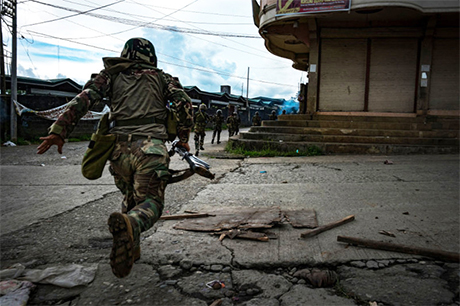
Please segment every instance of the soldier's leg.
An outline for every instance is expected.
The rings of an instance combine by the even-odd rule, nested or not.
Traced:
[[[201,133],[200,134],[200,139],[199,144],[200,142],[200,150],[205,150],[204,147],[204,141],[206,134],[204,131]]]
[[[217,129],[214,129],[213,131],[211,143],[212,145],[214,142],[214,140],[216,135]]]
[[[197,132],[195,131],[194,139],[195,147],[196,154],[194,155],[198,156],[199,154],[199,132]]]
[[[218,129],[217,132],[217,144],[220,144],[220,141],[221,129]]]

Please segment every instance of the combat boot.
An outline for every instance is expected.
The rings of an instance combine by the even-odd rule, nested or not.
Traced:
[[[211,144],[214,144],[214,137],[211,141]]]
[[[130,272],[134,263],[135,239],[140,241],[138,233],[134,234],[133,228],[132,224],[136,222],[126,215],[121,213],[115,212],[110,215],[108,222],[109,230],[113,236],[113,244],[110,256],[110,264],[113,272],[116,277],[121,278],[126,277]],[[139,248],[139,257],[140,255],[140,246]],[[136,236],[136,239],[133,237]]]
[[[201,145],[200,150],[205,150],[203,146],[202,147]]]

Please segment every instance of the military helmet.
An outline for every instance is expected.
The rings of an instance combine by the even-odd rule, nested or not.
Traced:
[[[126,58],[133,60],[144,61],[154,65],[157,68],[157,58],[155,52],[155,48],[151,42],[143,38],[130,38],[125,44],[120,56]]]
[[[237,112],[233,112],[233,115],[236,116],[237,116]]]
[[[201,104],[199,107],[199,109],[204,111],[208,109],[207,108],[205,104]]]
[[[257,115],[259,115],[259,112],[257,111],[254,113]]]
[[[221,114],[222,112],[219,108],[217,111],[218,114]]]
[[[272,114],[276,114],[275,109],[274,111],[273,109]]]

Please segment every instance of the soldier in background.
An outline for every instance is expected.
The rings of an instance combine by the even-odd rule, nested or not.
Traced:
[[[213,133],[211,143],[212,145],[214,142],[214,140],[217,134],[217,144],[220,144],[220,137],[222,129],[222,125],[224,121],[224,118],[220,109],[218,109],[215,115],[215,116],[212,117],[213,125]]]
[[[239,131],[240,123],[241,125],[241,120],[237,112],[234,112],[234,118],[235,130],[235,134],[233,135],[238,135]]]
[[[228,116],[226,121],[228,129],[228,133],[229,137],[232,137],[234,135],[235,131],[235,120],[234,113],[233,113]]]
[[[269,120],[277,120],[277,117],[276,112],[274,109],[269,116]]]
[[[37,147],[37,154],[44,154],[52,145],[56,145],[60,154],[65,140],[71,133],[81,118],[106,96],[111,98],[110,120],[112,124],[107,127],[108,133],[115,135],[115,146],[110,157],[110,171],[118,188],[124,196],[121,213],[113,212],[108,219],[109,230],[113,236],[113,244],[110,256],[110,265],[115,276],[121,278],[126,277],[131,271],[134,261],[140,258],[140,233],[149,230],[160,217],[163,211],[165,190],[170,176],[169,167],[170,159],[165,143],[168,138],[167,130],[165,125],[168,113],[167,105],[171,101],[171,107],[179,119],[176,131],[180,145],[188,151],[190,150],[188,143],[190,131],[193,126],[192,104],[190,99],[177,78],[170,75],[157,68],[157,60],[153,43],[143,38],[132,38],[126,42],[120,57],[103,58],[105,69],[85,84],[83,91],[74,98],[50,128],[48,136],[39,138],[44,141]]]
[[[204,140],[206,135],[205,131],[207,123],[211,120],[209,116],[206,112],[207,108],[205,104],[201,104],[197,113],[196,112],[194,118],[195,126],[194,131],[195,135],[194,137],[195,145],[195,149],[196,151],[195,155],[198,156],[200,150],[205,150],[204,147]]]
[[[258,111],[256,111],[255,114],[252,119],[252,125],[255,126],[261,126],[261,118]]]

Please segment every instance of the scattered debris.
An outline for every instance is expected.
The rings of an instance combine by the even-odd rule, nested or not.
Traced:
[[[263,173],[267,173],[267,171],[260,171],[260,173],[265,174]]]
[[[303,279],[309,282],[313,286],[318,288],[323,287],[329,287],[334,286],[338,279],[336,272],[329,270],[320,270],[315,268],[313,269],[303,269],[298,271],[294,273],[294,277]]]
[[[10,275],[14,274],[16,280],[28,281],[34,283],[50,284],[65,288],[71,288],[76,286],[87,285],[94,280],[97,269],[97,263],[89,266],[85,266],[74,264],[66,266],[62,266],[50,267],[43,270],[37,269],[24,269],[22,265],[18,265],[15,267],[0,271],[0,275]],[[18,270],[15,273],[14,269]]]
[[[225,288],[225,284],[222,282],[218,280],[213,280],[213,281],[206,283],[206,285],[207,287],[212,289],[217,290],[224,288]]]
[[[28,281],[8,280],[0,282],[0,305],[7,306],[20,306],[27,305],[31,291],[35,288],[34,284]]]
[[[291,225],[295,228],[314,228],[318,227],[318,225],[316,211],[312,209],[303,209],[301,210],[295,210],[283,211],[284,215]]]
[[[386,160],[385,159],[384,164],[391,165],[394,163],[390,160]]]
[[[444,251],[411,246],[400,245],[392,243],[388,243],[352,237],[338,236],[336,241],[347,243],[353,245],[361,246],[376,249],[405,253],[424,256],[431,257],[435,259],[442,260],[450,262],[460,262],[460,253],[450,252]]]
[[[67,157],[65,156],[61,156],[61,159],[67,159]]]
[[[281,212],[278,206],[273,208],[242,208],[237,211],[229,211],[224,209],[220,210],[214,210],[213,212],[214,216],[207,218],[203,218],[185,219],[173,226],[176,229],[183,230],[211,232],[219,232],[234,229],[268,228],[270,228],[277,224],[281,221]]]
[[[223,301],[220,299],[216,300],[209,306],[218,306],[222,305]]]
[[[369,306],[378,306],[377,302],[373,301],[375,302],[369,302]]]
[[[219,240],[221,241],[227,237],[232,239],[236,237],[239,238],[266,242],[272,239],[277,239],[276,235],[272,233],[259,231],[269,229],[283,222],[285,217],[290,222],[293,227],[310,228],[316,228],[318,223],[315,210],[311,209],[301,209],[297,210],[281,211],[279,207],[251,208],[242,207],[236,211],[229,211],[224,209],[212,211],[213,215],[205,213],[199,214],[195,212],[192,214],[178,215],[184,220],[174,225],[173,229],[182,230],[206,232],[212,232],[217,235],[220,235]],[[176,219],[179,217],[173,216],[166,216],[162,219]],[[202,216],[209,218],[198,218]],[[251,231],[251,229],[256,230],[258,231]]]
[[[409,215],[409,212],[403,212],[404,215]]]
[[[300,237],[302,238],[306,238],[314,236],[328,230],[353,221],[355,219],[354,215],[350,215],[338,221],[333,222],[319,227],[315,229],[307,231],[308,232],[301,233]]]
[[[248,230],[233,229],[228,231],[215,233],[216,234],[220,235],[219,240],[220,241],[221,241],[226,238],[224,237],[228,237],[231,239],[236,238],[234,237],[245,239],[261,241],[265,242],[269,241],[270,238],[264,233],[260,232],[255,232]]]
[[[379,231],[379,235],[380,234],[392,237],[397,237],[392,233],[384,230],[380,230],[382,231]]]
[[[3,146],[9,146],[13,147],[17,145],[16,144],[10,141],[6,141],[8,142],[3,143]]]

